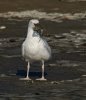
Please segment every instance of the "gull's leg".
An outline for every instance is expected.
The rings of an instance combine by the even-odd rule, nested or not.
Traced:
[[[28,62],[27,70],[27,74],[26,79],[31,80],[29,77],[29,73],[30,67],[30,63]]]
[[[28,61],[27,70],[27,74],[26,78],[22,78],[19,80],[31,80],[29,77],[29,73],[30,67],[30,63]]]
[[[46,81],[48,79],[45,79],[44,74],[44,60],[42,60],[42,77],[38,79],[35,80],[39,80],[42,81],[40,80]]]

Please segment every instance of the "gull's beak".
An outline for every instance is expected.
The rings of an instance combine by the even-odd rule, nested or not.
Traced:
[[[36,31],[37,30],[42,29],[41,25],[39,24],[35,24],[34,30]]]
[[[42,24],[35,24],[34,31],[37,31],[41,36],[43,32],[43,29],[41,25]]]

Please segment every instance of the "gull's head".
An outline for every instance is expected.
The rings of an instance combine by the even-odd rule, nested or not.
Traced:
[[[39,20],[35,19],[33,19],[29,21],[29,25],[30,27],[35,28],[36,25],[39,24]]]
[[[35,31],[39,33],[43,33],[43,31],[42,27],[39,23],[39,20],[37,19],[33,19],[29,21],[29,28],[31,28]]]
[[[35,19],[33,19],[29,21],[34,24],[34,25],[39,24],[39,20]]]

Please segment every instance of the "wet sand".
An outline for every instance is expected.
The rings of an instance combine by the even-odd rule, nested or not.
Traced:
[[[0,100],[38,100],[36,99],[43,100],[73,100],[85,100],[86,98],[86,28],[86,22],[85,17],[81,19],[72,20],[66,19],[61,19],[61,22],[56,22],[51,20],[41,19],[40,17],[40,22],[43,27],[44,31],[44,35],[52,49],[52,59],[51,59],[45,63],[45,77],[49,80],[45,82],[36,81],[35,79],[39,77],[41,77],[41,63],[39,62],[35,62],[31,64],[30,75],[30,77],[34,80],[32,81],[22,81],[18,79],[26,76],[26,67],[27,63],[24,60],[21,55],[21,46],[26,36],[28,24],[28,22],[31,18],[32,17],[18,18],[19,17],[2,18],[0,17],[0,27],[2,28],[1,26],[5,26],[6,28],[5,29],[0,29]],[[54,2],[50,0],[50,3],[48,0],[39,2],[36,2],[36,0],[31,0],[31,2],[20,0],[14,2],[10,0],[1,0],[0,3],[0,14],[4,12],[13,11],[14,11],[35,10],[33,9],[49,12],[58,12],[65,13],[69,12],[71,13],[75,13],[79,12],[80,13],[86,11],[86,2],[71,2],[73,3],[65,2],[58,2],[56,1]],[[34,6],[35,5],[33,8],[32,4],[32,2]],[[60,8],[58,9],[55,8]]]

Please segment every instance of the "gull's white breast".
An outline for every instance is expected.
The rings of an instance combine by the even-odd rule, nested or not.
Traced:
[[[48,60],[51,56],[51,50],[49,46],[46,41],[42,38],[38,36],[39,37],[33,37],[29,39],[26,39],[23,44],[22,47],[22,54],[24,58],[28,61],[29,60]]]

